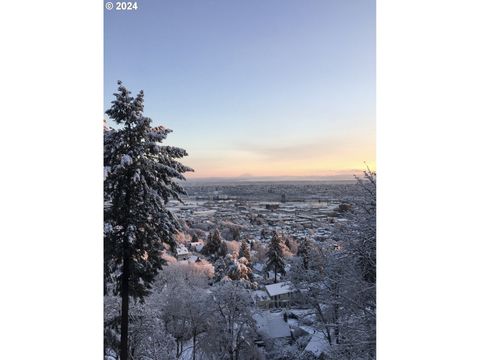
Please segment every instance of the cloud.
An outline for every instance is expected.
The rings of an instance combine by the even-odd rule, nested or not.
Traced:
[[[375,143],[370,136],[354,136],[349,133],[338,136],[326,135],[322,137],[303,139],[289,139],[285,141],[274,138],[265,139],[263,142],[250,140],[249,142],[237,143],[232,143],[229,149],[205,152],[198,156],[192,155],[189,165],[193,166],[197,171],[193,174],[188,177],[240,177],[248,177],[271,176],[326,176],[351,178],[352,174],[357,173],[363,168],[364,161],[375,168]]]
[[[310,159],[315,160],[350,157],[356,154],[374,153],[374,144],[368,139],[351,138],[349,135],[342,138],[338,137],[325,139],[321,138],[314,140],[306,140],[308,141],[296,140],[295,142],[272,144],[268,144],[264,143],[260,144],[243,144],[238,146],[237,150],[245,152],[268,161],[280,161],[303,160]]]

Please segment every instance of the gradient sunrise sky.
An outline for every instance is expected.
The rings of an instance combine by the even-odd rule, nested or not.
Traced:
[[[351,180],[351,174],[364,167],[364,162],[375,169],[375,0],[140,0],[137,11],[105,11],[105,110],[109,107],[117,80],[121,80],[134,94],[142,88],[145,92],[145,115],[151,117],[156,125],[161,124],[173,129],[166,143],[185,148],[190,155],[182,161],[196,170],[190,177],[285,176],[312,176],[339,175]]]

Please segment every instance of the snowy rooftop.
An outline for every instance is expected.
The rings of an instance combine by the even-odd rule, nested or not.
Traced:
[[[328,349],[329,345],[328,341],[327,341],[322,333],[317,333],[312,336],[312,337],[310,341],[307,345],[304,350],[305,352],[309,352],[313,354],[318,357],[319,356]]]
[[[194,255],[187,258],[188,259],[181,260],[176,263],[186,265],[190,264],[193,264],[197,262],[202,260],[197,256]]]
[[[253,290],[252,296],[254,299],[255,300],[267,300],[268,298],[268,293],[262,290],[255,290],[254,292]]]
[[[189,252],[187,248],[183,245],[178,245],[176,249],[176,254],[179,255],[187,255]]]
[[[268,279],[273,279],[275,278],[275,274],[274,271],[268,271],[267,276]],[[277,279],[281,279],[282,277],[282,275],[277,273]]]
[[[254,269],[260,272],[263,271],[264,265],[260,263],[255,263],[253,266]]]
[[[281,282],[279,283],[267,285],[265,287],[267,292],[271,297],[275,296],[294,292],[295,290],[291,284],[287,282]]]
[[[265,312],[258,313],[253,316],[255,320],[258,333],[265,339],[272,339],[286,337],[290,337],[290,329],[287,322],[285,322],[283,317],[283,313],[272,313],[268,311],[263,311]]]
[[[190,262],[193,263],[197,261],[198,259],[199,261],[199,257],[194,255],[192,256],[191,256],[187,259],[189,263]]]
[[[317,335],[322,333],[317,329],[311,326],[306,325],[302,325],[299,327],[307,333],[312,335],[317,334]]]
[[[309,315],[313,313],[314,312],[310,309],[291,309],[290,312],[291,313],[297,316],[297,317],[301,317]]]
[[[197,252],[201,252],[204,246],[203,244],[200,244],[195,246],[195,251]]]

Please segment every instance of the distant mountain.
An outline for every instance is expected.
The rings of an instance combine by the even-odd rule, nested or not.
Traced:
[[[358,176],[360,172],[355,171],[349,176],[343,174],[323,176],[254,176],[250,174],[246,174],[236,177],[217,177],[195,178],[188,178],[187,183],[195,184],[200,183],[236,183],[259,182],[325,182],[329,183],[332,182],[336,183],[340,182],[345,183],[351,183],[355,182],[354,174]]]

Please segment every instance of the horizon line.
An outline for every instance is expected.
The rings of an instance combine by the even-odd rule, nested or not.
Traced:
[[[294,181],[356,181],[355,176],[359,174],[352,173],[350,176],[342,174],[336,175],[309,175],[303,176],[291,175],[253,176],[220,176],[198,177],[186,177],[186,182],[205,181],[264,181],[266,180],[289,181],[289,180]]]

